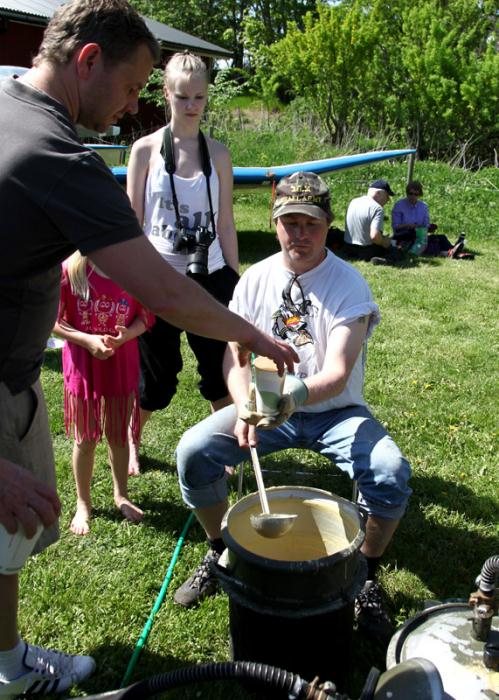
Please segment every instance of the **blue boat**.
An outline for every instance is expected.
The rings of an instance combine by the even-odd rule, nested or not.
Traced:
[[[396,149],[398,150],[375,151],[353,155],[334,157],[324,159],[284,165],[264,167],[243,167],[233,166],[234,185],[238,187],[262,185],[275,183],[283,177],[298,171],[313,172],[317,174],[323,174],[335,171],[368,164],[379,161],[407,156],[415,153],[416,149]],[[125,184],[127,170],[125,166],[112,167],[112,172],[121,184]]]

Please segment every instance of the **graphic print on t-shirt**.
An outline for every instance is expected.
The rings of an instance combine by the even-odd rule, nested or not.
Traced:
[[[298,280],[298,275],[294,275],[289,281],[282,293],[282,297],[283,301],[277,311],[273,313],[272,318],[274,322],[272,329],[273,333],[283,339],[291,341],[295,346],[299,347],[310,343],[314,344],[314,339],[308,329],[307,317],[312,317],[317,311],[310,300],[305,298],[302,286]]]
[[[83,331],[87,332],[91,332],[92,321],[91,318],[93,304],[92,300],[85,300],[78,296],[77,303],[77,312],[80,317],[80,326]]]

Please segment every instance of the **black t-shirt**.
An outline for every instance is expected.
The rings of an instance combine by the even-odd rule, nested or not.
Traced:
[[[8,79],[0,87],[0,380],[6,383],[13,394],[30,386],[39,376],[46,341],[50,334],[56,317],[59,294],[60,263],[77,249],[84,254],[143,235],[125,192],[119,185],[102,159],[79,143],[75,128],[65,107],[44,93],[13,79]]]

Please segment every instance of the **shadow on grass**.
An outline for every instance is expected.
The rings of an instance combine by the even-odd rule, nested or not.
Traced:
[[[419,267],[439,266],[445,258],[418,256],[420,257],[411,256],[391,265],[380,266],[383,267],[389,267],[397,269],[411,269]],[[349,257],[343,252],[343,251],[333,251],[336,256],[352,264],[359,263],[363,263],[367,265],[372,265],[372,262]]]
[[[141,452],[140,457],[140,468],[141,474],[145,474],[151,471],[159,471],[167,473],[175,473],[176,468],[175,465],[168,464],[163,460],[159,460]]]
[[[414,492],[410,500],[407,512],[401,523],[392,545],[387,553],[387,562],[391,559],[416,574],[432,592],[437,599],[456,598],[467,598],[475,587],[475,580],[487,558],[497,553],[498,542],[496,537],[481,535],[477,528],[469,529],[465,523],[495,522],[497,503],[492,499],[476,495],[464,484],[451,483],[435,476],[416,475],[410,480]],[[399,599],[396,607],[418,607],[422,601]],[[439,507],[445,509],[445,522],[440,521]],[[445,566],[439,565],[443,559]]]
[[[133,650],[133,644],[135,640],[131,639],[130,646],[118,645],[116,644],[94,648],[90,653],[96,659],[97,669],[93,676],[79,686],[88,694],[93,694],[109,692],[119,688],[129,664]],[[155,654],[144,648],[138,659],[130,677],[127,681],[126,687],[161,673],[167,673],[176,669],[184,667],[182,660],[176,659],[168,655]],[[160,696],[151,692],[150,698]],[[140,697],[149,697],[145,692]],[[182,696],[174,694],[177,698]],[[169,692],[167,697],[172,697]],[[191,665],[186,662],[185,666]]]
[[[118,689],[128,667],[133,650],[133,644],[135,640],[131,640],[130,646],[116,645],[95,648],[89,652],[95,658],[97,665],[96,674],[78,687],[88,694],[94,694],[107,692]],[[213,700],[231,698],[237,698],[242,700],[258,697],[248,692],[238,683],[234,681],[221,681],[209,680],[205,682],[189,683],[180,685],[162,693],[140,693],[140,697],[146,697],[166,698],[180,700],[200,697],[209,698]],[[167,674],[180,669],[192,668],[196,666],[193,662],[174,657],[168,654],[164,655],[151,652],[147,648],[143,648],[129,679],[126,687],[161,674]],[[226,661],[226,659],[220,659],[216,661]]]
[[[274,231],[270,230],[246,230],[238,232],[239,254],[241,266],[251,265],[279,251],[279,246]]]
[[[96,673],[78,687],[88,694],[103,693],[118,689],[130,662],[135,640],[131,639],[129,646],[115,644],[94,648],[88,652],[96,659],[97,667]],[[203,697],[212,700],[235,698],[242,700],[261,699],[264,695],[264,686],[259,690],[252,691],[233,681],[209,680],[205,682],[190,683],[158,694],[147,695],[142,692],[141,697],[173,698],[179,700]],[[358,696],[365,682],[368,672],[373,665],[383,671],[385,650],[380,647],[375,648],[354,631],[353,640],[352,666],[344,690],[352,697]],[[144,647],[136,662],[126,686],[140,682],[158,675],[170,673],[180,669],[192,668],[196,664],[173,656],[154,653]],[[328,680],[335,682],[335,678],[320,678],[321,682]],[[286,668],[287,672],[296,673],[296,669]],[[272,697],[288,697],[282,694],[273,694]],[[217,659],[213,663],[226,661],[226,659]],[[311,683],[313,678],[304,678]],[[229,631],[227,622],[227,636]]]
[[[175,533],[179,536],[190,515],[190,510],[181,503],[172,500],[156,499],[154,495],[148,496],[141,495],[131,495],[131,500],[145,512],[144,518],[138,526],[144,526],[152,528],[159,532]],[[108,506],[98,506],[93,508],[93,518],[98,517],[119,525],[124,519],[121,513],[112,505]],[[190,542],[203,542],[206,538],[201,528],[194,521],[189,530],[188,537]]]

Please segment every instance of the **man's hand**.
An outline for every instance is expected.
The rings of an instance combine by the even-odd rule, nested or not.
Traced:
[[[254,383],[250,382],[248,389],[248,394],[246,402],[239,410],[238,415],[239,419],[248,425],[255,426],[260,428],[275,427],[273,424],[275,417],[262,414],[257,411],[256,402],[256,391]],[[273,423],[270,427],[269,423]]]
[[[14,534],[20,522],[28,538],[35,534],[39,519],[46,528],[55,522],[61,511],[61,505],[56,491],[33,476],[28,470],[5,459],[0,458],[0,521],[6,528],[9,533]]]
[[[234,435],[237,439],[240,447],[248,449],[250,445],[252,446],[256,446],[258,442],[258,439],[255,426],[254,425],[250,425],[240,419],[238,419],[234,428]]]
[[[267,357],[273,360],[277,366],[279,374],[281,377],[286,367],[291,374],[294,369],[294,363],[299,362],[299,358],[294,349],[282,341],[274,339],[259,330],[255,329],[256,335],[255,339],[249,342],[245,345],[237,344],[237,356],[240,366],[245,366],[249,359],[251,352]]]
[[[257,412],[255,395],[256,391],[253,382],[249,385],[247,402],[239,411],[239,416],[240,420],[261,429],[273,429],[285,423],[298,408],[305,403],[308,397],[308,390],[304,382],[293,375],[287,374],[285,380],[283,394],[277,406],[277,411],[275,415],[262,415]]]

